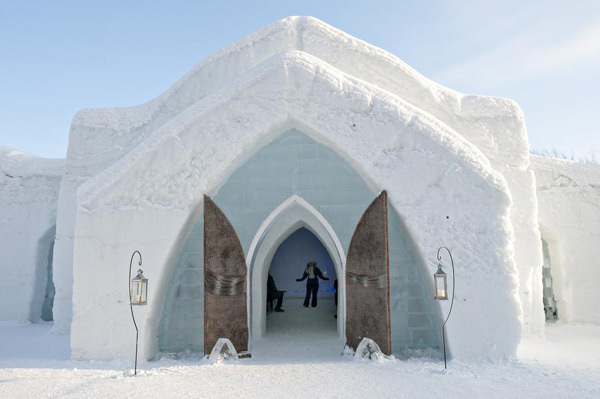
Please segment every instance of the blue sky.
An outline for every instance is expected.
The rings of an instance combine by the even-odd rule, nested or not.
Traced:
[[[127,106],[141,104],[160,94],[212,52],[270,22],[289,15],[312,15],[342,30],[391,52],[426,76],[441,84],[465,93],[507,97],[516,100],[525,111],[531,144],[534,149],[558,149],[569,155],[586,156],[592,151],[600,151],[600,1],[512,1],[459,0],[399,1],[262,1],[209,2],[199,1],[18,1],[0,0],[0,144],[47,157],[65,157],[70,123],[76,111],[85,108]]]

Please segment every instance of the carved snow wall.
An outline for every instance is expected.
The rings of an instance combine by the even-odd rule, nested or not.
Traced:
[[[39,158],[7,147],[0,147],[0,294],[0,320],[31,321],[52,320],[52,303],[54,294],[52,283],[52,253],[55,235],[57,200],[60,183],[64,168],[64,160]]]
[[[559,320],[566,322],[581,322],[596,323],[600,322],[600,308],[597,304],[597,294],[600,283],[600,274],[598,270],[598,261],[600,254],[600,166],[583,164],[570,161],[536,156],[532,156],[532,168],[535,173],[537,182],[540,230],[547,246],[552,265],[551,269],[554,293],[557,304]]]
[[[518,293],[518,275],[513,256],[514,252],[510,214],[511,198],[504,177],[493,169],[485,156],[459,134],[426,113],[386,91],[349,76],[307,53],[292,51],[279,54],[243,74],[240,78],[196,103],[155,131],[126,156],[83,184],[77,191],[77,210],[74,240],[74,279],[72,349],[74,357],[101,358],[130,355],[129,339],[123,330],[129,316],[121,304],[126,301],[127,293],[122,291],[120,266],[135,246],[143,252],[145,259],[153,259],[155,288],[150,292],[149,305],[139,312],[142,326],[141,352],[150,359],[158,352],[158,331],[169,281],[183,245],[201,216],[202,196],[206,194],[213,196],[234,172],[264,146],[289,129],[296,128],[337,153],[359,174],[373,194],[388,189],[392,212],[397,212],[413,239],[415,251],[424,262],[424,270],[435,271],[435,250],[442,244],[449,246],[460,264],[462,281],[453,315],[454,323],[447,326],[449,348],[454,356],[513,356],[520,338],[522,309]],[[88,275],[96,277],[93,287],[85,283]],[[91,336],[91,331],[109,331],[101,337]],[[445,311],[446,304],[436,304],[436,311]]]

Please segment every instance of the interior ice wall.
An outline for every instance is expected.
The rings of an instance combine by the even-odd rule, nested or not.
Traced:
[[[180,249],[198,218],[203,193],[213,194],[227,177],[262,146],[286,129],[297,127],[319,142],[333,149],[357,171],[373,192],[388,188],[391,207],[402,217],[413,237],[416,250],[425,261],[424,270],[435,271],[434,253],[441,244],[450,245],[460,266],[462,281],[453,313],[453,322],[448,325],[448,344],[453,354],[460,357],[485,356],[500,357],[514,355],[521,333],[521,308],[517,291],[518,279],[513,257],[513,236],[509,212],[511,201],[504,177],[491,167],[488,159],[472,144],[435,118],[386,91],[342,73],[308,54],[293,51],[280,54],[244,74],[241,78],[192,106],[155,132],[132,152],[77,189],[78,206],[74,253],[74,285],[72,348],[75,357],[110,357],[131,355],[130,340],[122,328],[129,323],[126,291],[117,288],[122,274],[119,267],[135,246],[151,256],[156,284],[150,295],[151,305],[140,311],[142,353],[151,358],[157,352],[156,336],[167,283]],[[89,291],[87,276],[95,276],[93,292]],[[443,312],[449,304],[438,304]],[[100,336],[93,331],[107,332]]]
[[[39,321],[42,313],[48,277],[48,264],[54,237],[58,191],[63,171],[64,160],[39,158],[10,148],[0,147],[0,223],[0,309],[0,320]]]
[[[598,265],[600,255],[600,166],[583,164],[571,161],[536,156],[532,156],[532,169],[536,174],[539,205],[539,221],[542,235],[547,242],[551,260],[555,295],[558,302],[558,319],[567,322],[581,322],[600,323],[600,309],[597,292],[600,285],[600,276]],[[537,301],[542,302],[541,295]]]

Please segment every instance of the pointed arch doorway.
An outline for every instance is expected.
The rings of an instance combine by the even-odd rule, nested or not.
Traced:
[[[249,296],[250,334],[251,340],[256,340],[264,337],[266,330],[266,307],[267,289],[266,285],[270,266],[275,253],[282,243],[292,234],[300,229],[305,228],[317,237],[327,251],[335,269],[338,280],[338,305],[337,328],[338,335],[341,339],[345,337],[345,285],[345,271],[346,257],[340,241],[329,222],[319,212],[300,196],[293,195],[277,207],[263,222],[255,235],[248,252],[246,260],[250,278],[249,284],[250,288]]]

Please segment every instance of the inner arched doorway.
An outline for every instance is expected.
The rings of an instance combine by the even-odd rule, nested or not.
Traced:
[[[315,236],[322,245],[331,261],[331,267],[338,279],[338,303],[336,328],[338,337],[343,340],[345,336],[345,291],[345,266],[346,258],[340,242],[334,230],[324,217],[313,207],[301,197],[294,195],[286,200],[273,211],[262,224],[254,238],[247,256],[247,263],[250,277],[249,282],[249,299],[250,337],[251,343],[264,337],[266,332],[266,315],[267,283],[268,275],[274,256],[282,244],[295,232],[304,230]]]

